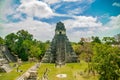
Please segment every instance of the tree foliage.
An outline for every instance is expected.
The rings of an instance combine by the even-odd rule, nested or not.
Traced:
[[[95,70],[100,74],[100,80],[118,80],[120,76],[120,49],[117,47],[113,47],[109,45],[103,44],[96,44],[94,47],[94,53],[93,62],[94,66],[93,64]]]
[[[75,44],[71,47],[73,47],[73,49],[78,56],[81,54],[82,50],[81,48],[82,46],[78,44]]]
[[[84,38],[81,38],[80,43],[79,41],[77,45],[77,43],[73,45],[73,48],[75,52],[80,58],[81,59],[86,61],[87,62],[91,61],[92,51],[92,44],[90,42],[86,42]]]
[[[18,39],[18,36],[16,34],[12,33],[8,34],[5,38],[5,43],[8,47],[10,51],[15,52],[13,53],[17,54],[17,47],[16,43]]]
[[[92,43],[101,43],[101,39],[100,41],[99,37],[95,36],[97,37],[92,36],[92,41],[93,39]]]
[[[110,45],[115,43],[115,38],[113,37],[103,37],[102,41],[106,44]]]
[[[0,44],[5,44],[5,42],[3,38],[1,36],[0,38]]]
[[[94,72],[98,71],[97,72],[100,76],[100,78],[98,79],[103,80],[119,80],[120,74],[120,48],[117,46],[113,46],[111,45],[116,43],[114,38],[112,37],[104,37],[102,41],[98,38],[100,37],[92,37],[92,41],[90,42],[83,41],[86,39],[81,39],[81,40],[77,45],[77,43],[73,45],[73,47],[74,51],[78,54],[76,55],[79,55],[82,60],[85,59],[85,61],[87,61],[89,63],[88,68],[88,70],[93,72],[96,71]],[[104,43],[101,42],[103,41]]]
[[[28,60],[28,57],[36,57],[38,60],[43,54],[44,52],[45,54],[46,47],[45,49],[45,44],[40,41],[38,41],[35,39],[33,39],[33,35],[32,35],[29,33],[27,32],[29,31],[21,30],[19,31],[15,34],[16,33],[11,33],[6,36],[5,38],[5,42],[6,44],[9,48],[9,49],[13,54],[18,55],[18,57],[25,61]]]

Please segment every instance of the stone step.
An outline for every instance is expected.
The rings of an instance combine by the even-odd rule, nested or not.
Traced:
[[[4,64],[0,67],[6,72],[7,72],[7,73],[11,71],[12,69],[9,64]]]

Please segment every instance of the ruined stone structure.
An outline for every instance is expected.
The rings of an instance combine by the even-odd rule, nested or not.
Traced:
[[[66,35],[66,30],[64,24],[62,22],[58,22],[60,23],[57,23],[55,31],[55,35],[51,43],[50,47],[45,54],[43,58],[42,62],[52,63],[56,63],[56,65],[60,65],[60,66],[65,64],[67,62],[77,62],[77,57],[73,50],[69,41]]]
[[[24,80],[38,80],[37,77],[37,71],[29,71],[28,76],[29,74],[28,78],[26,77],[25,76]]]
[[[0,60],[2,58],[9,62],[16,62],[17,61],[16,57],[11,54],[8,49],[7,46],[3,45],[0,45]]]
[[[15,62],[16,60],[16,58],[12,55],[10,53],[8,49],[7,50],[7,46],[3,45],[0,45],[0,72],[10,72],[12,69],[10,65],[9,66],[9,62]]]

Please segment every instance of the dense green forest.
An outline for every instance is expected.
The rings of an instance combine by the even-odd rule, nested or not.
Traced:
[[[73,48],[75,52],[79,57],[78,58],[80,61],[83,60],[87,62],[88,64],[88,72],[92,72],[93,74],[97,74],[96,73],[100,75],[100,80],[118,80],[120,76],[120,40],[117,40],[113,37],[103,37],[102,41],[99,37],[93,37],[93,35],[90,42],[86,41],[85,38],[81,38],[79,42],[78,43],[72,42],[71,43]],[[24,61],[27,61],[29,57],[33,57],[39,60],[44,56],[45,52],[49,46],[50,45],[50,41],[46,41],[46,42],[39,41],[35,39],[33,39],[33,35],[24,30],[21,30],[16,33],[11,33],[6,36],[5,36],[4,40],[1,36],[0,39],[0,44],[7,45],[8,48],[12,54],[16,55]]]
[[[8,48],[12,54],[16,55],[24,61],[27,61],[29,57],[33,58],[33,57],[40,60],[44,54],[49,45],[49,41],[44,42],[36,40],[37,39],[33,39],[33,35],[29,33],[27,32],[29,31],[21,30],[16,33],[11,33],[6,36],[5,39],[2,39],[0,36],[0,44],[8,45],[7,46]]]
[[[78,56],[79,56],[80,60],[85,60],[88,64],[88,73],[92,72],[94,74],[98,73],[99,75],[100,73],[100,80],[118,80],[120,76],[120,45],[119,47],[120,43],[120,41],[119,43],[117,39],[117,42],[114,37],[105,37],[101,40],[100,41],[99,37],[92,37],[92,41],[90,42],[86,42],[84,38],[81,38],[80,42],[78,43],[72,43],[73,45],[74,50]]]

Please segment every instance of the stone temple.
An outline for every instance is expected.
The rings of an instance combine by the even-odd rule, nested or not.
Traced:
[[[9,51],[7,47],[8,46],[2,45],[0,43],[0,73],[3,72],[9,72],[13,69],[12,68],[9,64],[9,62],[16,62],[16,57],[13,56]]]
[[[17,60],[15,56],[10,53],[10,51],[9,51],[7,46],[3,45],[0,44],[0,60],[3,59],[7,61],[5,62],[16,62],[16,60]]]
[[[59,66],[66,64],[64,63],[77,62],[77,56],[73,50],[73,49],[66,35],[66,30],[64,24],[62,22],[58,22],[56,26],[55,33],[55,35],[48,50],[46,52],[42,60],[42,62],[50,63],[54,63],[58,66],[61,65]]]

